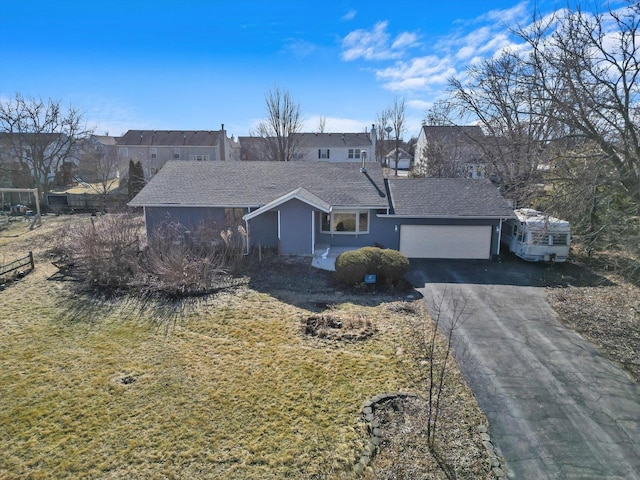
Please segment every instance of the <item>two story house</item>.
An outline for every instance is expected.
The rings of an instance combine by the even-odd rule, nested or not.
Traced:
[[[365,162],[376,161],[376,128],[373,124],[370,132],[354,133],[299,133],[293,134],[295,144],[297,145],[297,160],[310,161],[355,162],[362,161],[364,151]]]
[[[200,130],[192,131],[144,130],[128,130],[117,142],[117,154],[120,161],[128,162],[130,160],[136,162],[140,161],[143,167],[146,178],[152,178],[168,160],[215,161],[233,161],[240,160],[240,146],[233,138],[228,138],[223,124],[221,130],[215,131],[204,131]]]

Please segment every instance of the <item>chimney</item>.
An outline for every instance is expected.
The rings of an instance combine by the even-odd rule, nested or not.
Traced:
[[[220,160],[224,161],[227,160],[226,155],[226,143],[227,139],[226,132],[224,128],[224,124],[221,124],[221,134],[219,142],[220,148]]]
[[[375,161],[377,157],[376,156],[377,133],[377,131],[374,124],[372,124],[371,135],[371,142],[372,146],[371,147],[372,160]]]

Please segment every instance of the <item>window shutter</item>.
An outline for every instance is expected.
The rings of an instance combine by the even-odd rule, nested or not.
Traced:
[[[322,158],[321,155],[321,149],[318,149],[318,157],[319,159]]]
[[[329,159],[330,157],[330,151],[331,150],[327,149],[327,157],[325,158]]]

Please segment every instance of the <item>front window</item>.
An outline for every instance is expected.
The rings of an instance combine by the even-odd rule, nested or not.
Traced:
[[[360,150],[358,149],[349,149],[348,152],[348,158],[351,159],[359,159],[361,154]]]
[[[321,231],[325,233],[352,234],[361,234],[369,232],[369,216],[368,211],[333,211],[335,212],[323,214],[322,219]]]

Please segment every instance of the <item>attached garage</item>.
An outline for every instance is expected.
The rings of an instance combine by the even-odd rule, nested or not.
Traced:
[[[461,259],[489,259],[491,255],[492,233],[493,227],[489,225],[400,225],[400,251],[409,258]]]

